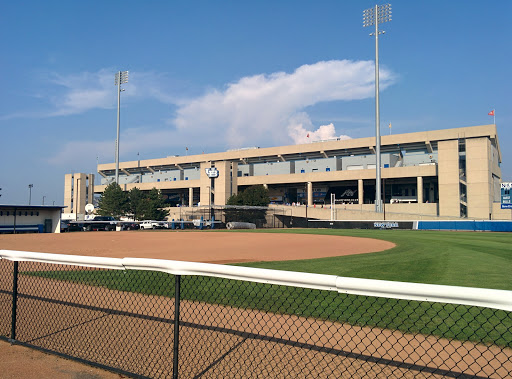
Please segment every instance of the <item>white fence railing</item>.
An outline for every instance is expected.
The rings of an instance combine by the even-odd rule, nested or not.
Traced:
[[[329,275],[225,265],[167,260],[136,258],[112,258],[70,255],[18,251],[0,250],[0,258],[15,261],[28,261],[45,263],[75,265],[90,267],[114,269],[129,269],[159,271],[177,275],[191,275],[215,277],[263,283],[332,291],[348,294],[390,298],[395,299],[423,301],[465,305],[512,311],[512,291],[440,285],[389,281],[344,277]]]

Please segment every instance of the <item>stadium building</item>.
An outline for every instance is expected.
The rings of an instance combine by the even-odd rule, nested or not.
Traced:
[[[354,139],[319,141],[305,144],[263,148],[256,147],[230,150],[224,152],[185,156],[169,156],[165,158],[119,162],[119,184],[126,192],[135,187],[141,190],[160,189],[171,207],[224,206],[230,196],[252,185],[263,185],[268,188],[273,208],[308,204],[312,217],[327,218],[320,210],[327,212],[334,196],[337,208],[344,211],[337,214],[336,219],[380,219],[380,214],[375,213],[375,188],[376,174],[375,137]],[[478,126],[381,136],[382,191],[385,213],[398,219],[412,219],[461,218],[490,220],[512,219],[512,211],[500,208],[501,156],[496,125]],[[97,170],[101,178],[101,185],[94,185],[94,176],[83,174],[66,175],[65,202],[69,212],[83,212],[86,201],[91,203],[93,194],[102,193],[107,185],[115,181],[115,163],[98,164]],[[212,180],[205,171],[214,167],[219,176]]]

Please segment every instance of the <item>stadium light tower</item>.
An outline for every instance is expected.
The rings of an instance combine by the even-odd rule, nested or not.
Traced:
[[[128,82],[128,77],[129,71],[118,71],[115,76],[115,84],[117,87],[118,92],[117,113],[117,130],[115,158],[116,165],[115,174],[115,178],[116,184],[119,184],[119,150],[120,128],[120,93],[125,90],[121,88],[121,84],[124,84]]]
[[[379,88],[379,59],[378,38],[379,34],[384,34],[386,31],[379,31],[378,25],[385,22],[391,21],[391,4],[386,4],[367,9],[363,11],[363,27],[374,26],[376,30],[369,36],[375,36],[375,98],[376,146],[376,193],[375,197],[376,211],[378,213],[382,213],[383,209],[381,191],[381,153],[380,124]]]

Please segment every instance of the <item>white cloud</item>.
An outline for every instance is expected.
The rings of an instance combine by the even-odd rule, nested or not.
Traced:
[[[49,116],[57,116],[77,114],[96,108],[113,108],[115,96],[114,81],[114,75],[109,71],[105,70],[101,70],[95,73],[84,73],[69,75],[63,75],[53,74],[49,79],[51,83],[57,86],[56,90],[58,94],[51,97],[55,110],[49,113]]]
[[[299,130],[288,127],[304,108],[318,103],[337,100],[355,100],[368,98],[374,96],[374,63],[370,61],[325,61],[299,67],[292,73],[281,72],[268,75],[258,75],[242,78],[237,82],[229,84],[223,91],[214,90],[179,107],[176,118],[173,120],[179,131],[226,140],[230,146],[282,144],[300,140],[297,136]],[[394,82],[394,74],[383,68],[380,73],[380,86],[383,90]],[[311,132],[317,137],[335,135],[334,126],[323,127]]]
[[[76,74],[64,75],[52,73],[45,79],[54,86],[51,90],[55,93],[51,96],[43,95],[37,95],[41,98],[49,97],[54,109],[46,114],[46,116],[61,116],[79,114],[95,109],[114,109],[117,105],[117,93],[115,83],[115,69],[102,69],[96,72],[85,72]],[[181,100],[163,90],[166,80],[165,75],[152,72],[129,72],[129,82],[122,86],[125,90],[122,95],[123,101],[134,99],[138,100],[152,98],[163,104],[175,104],[180,102]]]
[[[346,140],[352,138],[346,135],[336,135],[336,131],[333,123],[326,125],[321,125],[315,130],[313,125],[308,115],[304,113],[300,113],[290,119],[290,123],[288,125],[288,134],[296,145],[325,140],[336,139]]]
[[[168,122],[172,125],[148,126],[121,130],[121,154],[131,155],[161,149],[172,155],[188,146],[192,152],[247,146],[271,146],[294,143],[305,143],[334,138],[346,139],[351,137],[338,134],[333,122],[318,126],[313,125],[309,116],[304,110],[309,106],[324,102],[340,100],[345,101],[374,97],[374,63],[370,61],[352,61],[344,60],[322,62],[301,66],[291,73],[280,72],[267,75],[262,74],[242,78],[236,82],[228,84],[223,90],[214,89],[203,95],[192,99],[177,99],[162,90],[162,78],[152,73],[133,73],[122,97],[135,99],[152,98],[162,103],[177,105],[176,117]],[[104,108],[113,107],[116,101],[112,70],[102,70],[93,74],[89,73],[65,77],[59,76],[53,81],[67,90],[57,103],[58,114],[80,113],[93,108]],[[94,156],[99,152],[109,162],[113,161],[114,141],[83,141],[67,143],[61,152],[49,161],[53,163],[72,158],[78,150]],[[394,74],[385,69],[380,70],[380,85],[383,90],[394,82]],[[337,115],[338,120],[349,120],[353,115]]]

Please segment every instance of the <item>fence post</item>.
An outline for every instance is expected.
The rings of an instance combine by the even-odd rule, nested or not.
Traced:
[[[14,342],[16,338],[16,320],[17,308],[18,286],[18,266],[19,262],[18,261],[14,261],[13,278],[13,283],[12,298],[13,296],[12,305],[12,309],[11,332],[11,337],[10,342]]]
[[[181,275],[175,275],[175,305],[174,328],[174,335],[173,358],[173,379],[178,379],[178,363],[179,341],[179,321],[180,315],[179,311],[180,307],[180,283]]]

